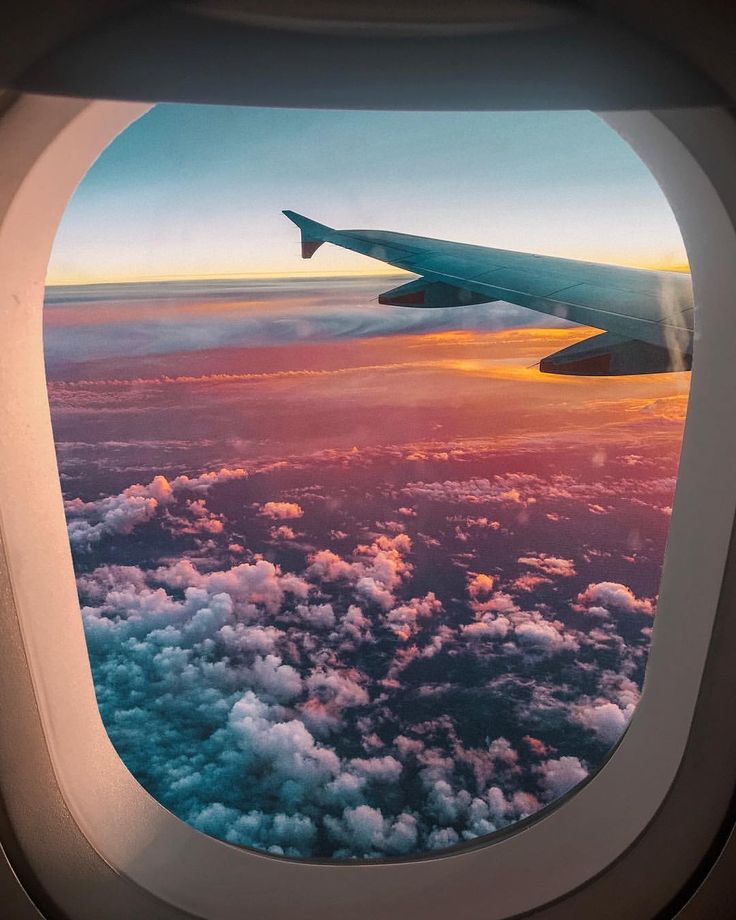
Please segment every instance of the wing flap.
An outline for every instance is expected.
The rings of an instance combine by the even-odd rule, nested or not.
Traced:
[[[480,294],[469,289],[423,278],[419,278],[379,295],[378,300],[379,304],[417,308],[440,308],[457,307],[490,302],[494,299],[484,294]]]
[[[550,374],[577,376],[617,376],[662,373],[691,369],[691,357],[669,348],[605,332],[564,348],[540,361],[540,372]]]

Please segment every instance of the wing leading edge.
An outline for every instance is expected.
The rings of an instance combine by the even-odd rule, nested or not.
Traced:
[[[546,373],[600,376],[690,370],[693,339],[693,299],[690,275],[628,268],[484,247],[385,231],[359,230],[337,230],[285,209],[284,214],[301,230],[302,256],[310,259],[323,243],[330,243],[422,276],[379,296],[380,303],[417,308],[458,307],[501,300],[603,330],[603,334],[591,337],[542,360],[540,370]]]

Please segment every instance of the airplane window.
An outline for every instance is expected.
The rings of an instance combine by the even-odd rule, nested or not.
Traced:
[[[599,769],[625,729],[640,698],[653,626],[687,400],[693,336],[691,287],[682,239],[662,191],[625,142],[591,112],[459,113],[365,112],[159,105],[125,131],[92,166],[70,204],[58,232],[48,274],[44,334],[49,398],[83,621],[100,712],[111,741],[137,780],[167,809],[206,834],[289,858],[380,859],[426,854],[476,840],[538,813]]]

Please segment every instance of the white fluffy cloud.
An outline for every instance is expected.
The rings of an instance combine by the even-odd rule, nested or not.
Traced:
[[[564,756],[557,759],[551,759],[542,763],[538,768],[541,778],[541,784],[548,798],[557,798],[576,786],[588,776],[588,770],[577,756]]]
[[[359,544],[350,561],[329,550],[321,550],[313,554],[305,574],[311,580],[334,582],[345,581],[355,586],[355,592],[359,598],[386,611],[390,610],[395,604],[394,592],[411,574],[413,566],[406,558],[412,547],[411,539],[405,534],[401,533],[393,536],[380,535],[369,545]]]
[[[461,632],[466,638],[479,640],[484,639],[505,639],[509,632],[510,624],[508,620],[504,617],[496,617],[484,615],[481,619],[472,623],[461,626]]]
[[[87,502],[77,498],[65,502],[70,543],[77,550],[88,550],[105,537],[117,534],[129,534],[136,527],[151,520],[161,506],[168,506],[179,493],[206,494],[213,486],[236,479],[242,479],[248,474],[241,468],[231,470],[224,468],[217,472],[205,473],[197,477],[179,476],[170,481],[162,475],[158,475],[145,485],[133,484],[118,494]],[[221,530],[217,518],[208,514],[202,502],[193,505],[193,517],[199,518],[202,528]]]
[[[515,631],[516,640],[522,648],[549,654],[561,650],[576,651],[579,646],[575,639],[566,634],[561,624],[546,622],[540,619],[523,622],[517,625]]]
[[[608,745],[612,745],[616,743],[623,733],[634,711],[635,706],[633,702],[622,707],[613,702],[600,700],[593,704],[576,706],[574,710],[576,719],[586,727],[595,733],[599,740]]]
[[[653,615],[655,611],[653,600],[646,598],[637,598],[628,586],[614,582],[601,582],[591,584],[582,592],[578,596],[577,601],[581,608],[591,612],[612,612],[635,613]]]
[[[411,852],[416,847],[418,834],[416,817],[408,813],[402,813],[393,820],[385,818],[381,810],[364,804],[353,808],[345,808],[340,818],[329,817],[325,819],[325,824],[330,834],[337,843],[342,844],[342,848],[336,852],[341,856],[372,854],[403,855]]]

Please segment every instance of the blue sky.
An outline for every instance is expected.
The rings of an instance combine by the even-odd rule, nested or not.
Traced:
[[[386,269],[362,257],[325,246],[310,263],[299,259],[296,229],[280,213],[289,207],[332,226],[388,229],[492,246],[647,267],[677,267],[686,261],[675,219],[653,177],[624,141],[594,114],[585,112],[461,113],[364,112],[159,105],[132,125],[105,150],[79,186],[60,225],[49,268],[49,283],[77,283],[169,278],[380,272]]]

